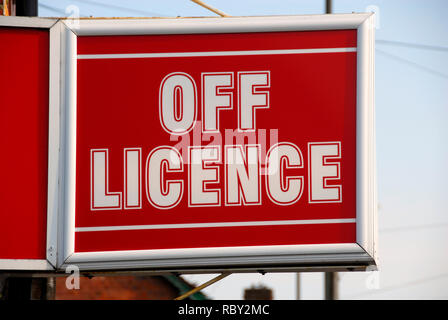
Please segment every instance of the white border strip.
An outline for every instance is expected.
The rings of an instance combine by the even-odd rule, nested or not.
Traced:
[[[0,26],[9,27],[37,28],[49,29],[58,22],[57,18],[32,17],[7,16],[0,16]]]
[[[265,32],[320,30],[356,29],[367,19],[373,14],[371,13],[359,13],[355,14],[342,14],[320,15],[272,16],[245,17],[191,18],[143,19],[80,19],[77,27],[72,30],[79,36],[92,35],[96,36],[107,35],[133,35],[156,34],[199,34],[222,33]]]
[[[77,59],[112,59],[135,58],[150,58],[185,57],[230,56],[262,55],[300,54],[321,53],[336,53],[357,52],[357,47],[346,47],[344,48],[325,48],[303,49],[291,49],[269,50],[259,50],[237,51],[221,51],[199,52],[180,52],[158,53],[143,53],[121,54],[78,54]]]
[[[50,49],[49,84],[49,113],[48,142],[48,174],[47,197],[47,251],[46,255],[47,259],[53,266],[57,266],[58,238],[58,224],[59,226],[58,214],[61,201],[59,190],[60,192],[61,163],[59,151],[61,147],[61,134],[62,130],[60,126],[61,118],[60,100],[61,96],[60,86],[61,82],[61,41],[62,23],[58,22],[49,29],[50,39],[49,43]]]
[[[107,261],[127,261],[132,260],[131,264],[137,260],[144,261],[151,261],[148,265],[155,266],[156,260],[163,259],[192,259],[203,258],[207,259],[206,265],[213,263],[211,259],[215,258],[224,259],[228,256],[232,256],[237,259],[241,259],[241,257],[257,257],[264,256],[274,262],[281,256],[300,255],[351,254],[366,253],[359,245],[352,243],[340,243],[338,244],[321,244],[287,245],[253,246],[229,247],[212,247],[173,249],[131,250],[123,251],[77,252],[70,256],[66,262],[68,264],[75,263],[91,263]],[[177,264],[174,261],[169,264]]]
[[[65,236],[63,250],[63,254],[58,259],[68,256],[74,251],[74,237],[75,219],[76,161],[77,99],[77,61],[76,57],[77,47],[77,36],[68,28],[62,29],[62,41],[63,45],[61,79],[63,117],[61,120],[61,124],[64,128],[63,144],[61,152],[64,169],[62,188],[63,187],[62,195],[63,199],[62,209],[65,214],[64,223],[62,229]]]
[[[0,270],[54,270],[53,266],[46,260],[40,259],[0,259]]]
[[[356,223],[356,219],[319,219],[315,220],[291,220],[269,221],[259,221],[237,222],[207,223],[197,223],[175,224],[142,225],[118,226],[88,227],[79,227],[75,229],[75,232],[85,232],[108,231],[137,230],[162,229],[174,229],[197,228],[227,227],[252,226],[267,226],[290,225],[299,225],[322,224]]]
[[[356,203],[356,208],[358,220],[357,229],[357,243],[366,250],[369,255],[376,259],[375,249],[377,236],[375,229],[377,214],[375,159],[374,94],[374,35],[375,29],[373,24],[375,17],[371,16],[358,27],[357,78],[357,88],[356,141],[356,184],[357,188]]]

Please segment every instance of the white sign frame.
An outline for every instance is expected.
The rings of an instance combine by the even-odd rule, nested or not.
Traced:
[[[211,18],[150,19],[108,19],[66,20],[61,20],[50,28],[50,38],[50,102],[48,208],[47,260],[58,269],[64,269],[70,265],[76,265],[82,270],[129,270],[142,269],[175,272],[234,271],[278,271],[286,268],[305,271],[338,270],[363,270],[377,265],[377,204],[375,154],[374,105],[374,18],[372,14],[352,14]],[[272,246],[215,248],[174,249],[78,253],[74,253],[75,215],[76,146],[76,90],[77,36],[112,35],[226,33],[319,30],[334,30],[338,29],[357,29],[357,143],[357,165],[356,174],[357,192],[356,201],[357,243],[351,244]]]
[[[58,22],[58,19],[52,18],[46,18],[46,19],[34,17],[0,16],[0,27],[17,28],[23,28],[46,29],[50,30],[50,40],[52,37],[52,30]],[[0,259],[0,270],[17,270],[26,271],[31,270],[46,271],[55,269],[55,264],[51,263],[48,258],[48,252],[47,255],[47,259]],[[52,54],[50,52],[50,74],[54,67],[54,63],[51,59]],[[48,229],[52,222],[51,220],[47,220],[47,229]],[[54,107],[59,107],[59,101],[56,106],[53,102]],[[47,219],[52,219],[47,213]],[[49,201],[50,197],[47,197],[47,201]],[[48,241],[47,243],[47,249],[48,247]]]

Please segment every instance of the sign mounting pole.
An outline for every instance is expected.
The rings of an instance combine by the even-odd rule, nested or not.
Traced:
[[[193,289],[174,299],[175,300],[182,300],[203,289],[225,278],[231,274],[232,273],[222,273],[222,274],[216,277]]]
[[[190,0],[193,2],[209,10],[222,17],[230,17],[227,14],[215,8],[214,8],[200,0]]]

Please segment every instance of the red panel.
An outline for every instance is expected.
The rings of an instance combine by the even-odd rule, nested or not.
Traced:
[[[0,149],[3,153],[0,158],[1,178],[0,200],[1,204],[0,215],[0,259],[46,259],[46,229],[47,183],[48,124],[49,58],[49,35],[47,30],[12,28],[1,27],[0,32],[0,79],[2,86],[0,104]]]
[[[323,244],[348,243],[354,242],[352,236],[355,232],[356,223],[349,223],[338,225],[334,224],[281,226],[261,226],[239,227],[193,228],[177,229],[168,236],[166,230],[145,230],[102,232],[77,232],[76,252],[128,250],[132,248],[136,250],[149,248],[156,249],[190,248],[234,246],[280,245],[305,244],[319,243]],[[116,241],[117,237],[121,241]],[[136,243],[136,238],[140,240]]]
[[[173,52],[204,51],[249,50],[292,49],[317,48],[356,47],[356,32],[352,30],[332,30],[329,31],[274,32],[266,33],[228,34],[220,34],[176,35],[132,36],[98,36],[80,37],[78,40],[78,54],[127,53]]]
[[[131,59],[78,59],[77,153],[76,227],[114,226],[219,222],[356,218],[356,52],[324,53],[280,55],[171,58]],[[260,71],[269,70],[271,75],[270,108],[256,111],[257,130],[278,130],[278,141],[295,143],[302,152],[305,164],[304,169],[295,169],[291,174],[304,175],[305,187],[301,199],[292,206],[278,206],[266,196],[264,175],[261,182],[262,205],[247,206],[188,208],[186,188],[180,203],[175,208],[164,210],[154,208],[146,198],[143,177],[143,209],[90,211],[90,149],[109,149],[109,192],[123,192],[123,148],[142,148],[143,173],[147,156],[154,148],[164,145],[174,146],[178,141],[162,129],[159,119],[159,89],[162,79],[171,72],[187,72],[194,80],[201,97],[201,72],[234,72],[236,83],[237,71]],[[126,249],[128,250],[165,248],[285,244],[351,243],[356,241],[355,224],[338,224],[331,225],[310,225],[271,227],[188,229],[172,229],[136,231],[76,232],[75,251]],[[280,33],[167,36],[130,36],[82,37],[78,39],[79,53],[90,54],[169,52],[188,51],[251,50],[356,47],[356,30],[291,32]],[[320,142],[340,141],[342,146],[341,179],[333,182],[342,185],[342,203],[308,204],[308,142]],[[234,89],[234,109],[220,112],[220,129],[224,136],[224,129],[234,130],[237,126],[237,93]],[[182,179],[188,189],[188,166],[184,164],[184,173],[176,175],[172,174],[168,178]],[[222,178],[221,183],[209,186],[223,190]],[[193,143],[195,134],[200,127],[189,134]],[[220,166],[220,176],[224,178],[224,169]]]

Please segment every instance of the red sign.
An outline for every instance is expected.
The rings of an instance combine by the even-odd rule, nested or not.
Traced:
[[[68,20],[0,18],[0,36],[7,45],[2,52],[1,77],[10,90],[2,99],[2,148],[9,153],[2,160],[6,179],[2,189],[0,269],[61,269],[74,264],[85,270],[146,268],[181,272],[185,270],[273,270],[292,268],[296,270],[362,270],[376,262],[376,205],[373,86],[373,21],[370,14],[235,18],[223,19],[106,19]],[[24,46],[32,53],[32,58],[23,58]]]
[[[76,203],[75,252],[212,247],[349,243],[356,242],[356,30],[252,33],[206,35],[155,35],[139,36],[79,37],[77,71]]]
[[[0,200],[2,204],[0,210],[0,269],[12,268],[41,268],[46,266],[47,181],[48,135],[48,99],[49,31],[25,28],[9,28],[0,26],[0,79],[2,84],[0,108],[0,147],[2,151],[0,161],[2,185],[0,189]],[[15,262],[24,259],[28,260],[19,266]]]

